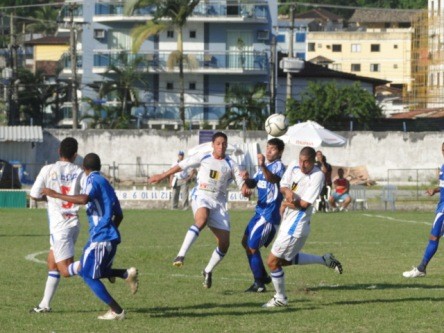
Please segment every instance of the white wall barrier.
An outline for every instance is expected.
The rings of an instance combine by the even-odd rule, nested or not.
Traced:
[[[155,188],[149,189],[145,188],[141,190],[133,188],[129,190],[116,190],[116,195],[120,201],[171,201],[171,190],[166,188],[160,189]],[[235,191],[228,191],[228,202],[234,202],[249,201],[249,199],[242,196],[241,192]],[[179,199],[182,200],[182,198]]]

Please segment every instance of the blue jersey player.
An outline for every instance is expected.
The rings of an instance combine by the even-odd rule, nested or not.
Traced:
[[[436,215],[431,230],[428,243],[425,250],[421,263],[416,267],[409,271],[404,272],[403,276],[407,278],[411,278],[424,277],[426,274],[426,268],[428,264],[436,252],[438,248],[440,238],[443,236],[444,232],[444,163],[441,167],[439,174],[439,186],[435,188],[429,189],[425,192],[430,196],[433,196],[434,194],[439,193],[440,197],[436,210]],[[444,156],[444,142],[441,147],[443,156]]]
[[[249,265],[254,277],[254,283],[245,292],[266,292],[265,284],[271,283],[271,279],[266,272],[260,252],[260,248],[263,246],[267,247],[272,240],[280,223],[281,217],[279,211],[283,197],[279,189],[279,183],[285,171],[285,167],[281,161],[281,157],[285,146],[283,141],[277,138],[273,138],[267,142],[265,157],[263,154],[258,154],[258,170],[252,179],[246,181],[247,186],[252,187],[257,187],[258,199],[254,215],[249,222],[247,226],[242,240],[242,244],[246,251]]]
[[[118,228],[123,218],[121,207],[114,190],[106,179],[100,174],[101,164],[99,156],[91,152],[84,157],[83,165],[87,179],[84,194],[76,195],[66,195],[58,193],[48,188],[43,189],[43,193],[48,196],[77,204],[86,204],[86,209],[89,225],[89,238],[84,248],[80,264],[76,269],[85,282],[97,297],[110,307],[109,311],[97,318],[104,320],[121,320],[125,318],[125,312],[109,293],[100,278],[109,278],[112,283],[118,277],[126,280],[130,287],[133,294],[137,292],[138,284],[138,272],[136,268],[132,267],[128,269],[113,269],[112,264],[116,253],[117,247],[121,240]]]

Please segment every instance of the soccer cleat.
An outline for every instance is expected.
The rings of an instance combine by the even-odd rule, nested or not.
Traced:
[[[403,272],[403,276],[406,278],[411,278],[424,277],[426,276],[426,272],[424,271],[425,272],[418,270],[418,268],[417,267],[413,267],[412,270]]]
[[[322,256],[326,266],[335,270],[336,273],[342,274],[343,270],[341,263],[330,253],[328,253]]]
[[[266,292],[266,288],[264,284],[263,283],[259,283],[255,282],[249,288],[244,291],[246,292],[250,292],[261,293]]]
[[[130,287],[132,294],[136,294],[137,293],[139,281],[138,280],[138,270],[134,267],[132,267],[126,270],[128,275],[126,279],[125,280],[128,284]]]
[[[262,282],[265,284],[270,284],[272,282],[272,278],[271,277],[267,275],[266,277],[262,279]]]
[[[30,313],[48,313],[52,311],[52,309],[48,307],[43,307],[37,306],[33,308],[30,311]]]
[[[125,312],[123,309],[122,313],[118,314],[114,312],[114,311],[110,309],[104,315],[98,316],[98,319],[103,320],[123,320],[125,317]]]
[[[283,299],[279,299],[275,297],[274,296],[271,300],[261,306],[264,308],[282,307],[284,307],[288,305],[288,302],[287,298]]]
[[[211,288],[212,284],[212,272],[207,273],[205,270],[201,272],[204,278],[203,285],[203,287],[208,289]]]
[[[180,267],[182,267],[184,263],[184,257],[182,256],[178,256],[174,259],[173,263],[173,266]]]
[[[116,282],[116,277],[112,276],[114,277],[108,277],[109,282],[113,284]]]

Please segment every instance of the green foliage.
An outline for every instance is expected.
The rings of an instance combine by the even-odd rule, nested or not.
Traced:
[[[131,15],[135,9],[145,7],[151,5],[155,5],[155,10],[152,21],[148,21],[143,25],[135,27],[131,33],[133,40],[133,52],[137,52],[140,48],[143,42],[148,38],[159,34],[159,32],[169,29],[174,29],[177,33],[177,50],[171,53],[168,60],[169,67],[170,71],[177,63],[179,67],[179,98],[180,102],[179,111],[179,116],[182,124],[182,128],[185,128],[185,85],[183,68],[184,62],[188,64],[191,69],[193,66],[193,59],[188,57],[184,57],[183,52],[183,30],[188,18],[192,13],[196,6],[199,4],[200,0],[132,0],[125,3],[124,12],[127,15]]]
[[[226,112],[220,119],[220,126],[224,128],[231,126],[238,128],[242,128],[244,121],[247,130],[255,130],[262,129],[265,121],[268,115],[267,109],[266,92],[266,87],[262,84],[256,84],[255,86],[251,86],[239,84],[235,84],[230,86],[225,97],[225,102],[230,105],[227,108]]]
[[[324,123],[333,120],[352,118],[359,123],[365,124],[368,120],[381,117],[382,111],[376,104],[374,96],[362,88],[358,82],[351,85],[343,86],[337,85],[335,82],[321,83],[310,82],[306,90],[301,95],[300,100],[291,99],[288,104],[287,113],[290,123],[295,123],[299,121],[313,120],[320,123]]]
[[[377,211],[354,211],[332,214],[316,214],[312,217],[311,232],[303,252],[321,255],[331,251],[344,265],[344,274],[340,275],[321,265],[295,265],[284,267],[289,306],[281,309],[264,309],[259,307],[273,296],[273,286],[268,284],[266,293],[244,293],[253,280],[244,250],[240,243],[245,226],[253,214],[253,210],[231,211],[231,247],[221,264],[214,271],[212,289],[202,289],[200,273],[207,263],[216,244],[212,234],[206,227],[189,251],[183,268],[177,269],[171,264],[192,221],[192,215],[189,211],[149,210],[124,210],[125,217],[120,228],[122,237],[113,266],[117,268],[138,267],[140,275],[140,287],[138,293],[132,296],[127,285],[119,278],[114,285],[103,281],[108,290],[127,312],[127,319],[121,322],[106,322],[97,320],[97,316],[105,312],[108,307],[98,300],[80,278],[62,278],[52,304],[53,312],[49,314],[29,314],[28,310],[39,302],[42,296],[47,275],[45,262],[49,243],[46,209],[0,209],[0,260],[4,268],[0,277],[0,292],[2,299],[0,306],[1,332],[172,332],[177,333],[272,332],[437,332],[442,315],[442,277],[444,273],[441,248],[430,264],[425,278],[407,280],[402,277],[402,272],[409,269],[420,259],[434,215],[432,212],[404,211],[391,212]],[[75,258],[79,257],[87,238],[87,224],[84,209],[80,210],[82,227],[76,247]],[[271,246],[261,251],[263,258],[267,257]],[[38,262],[28,260],[32,253]]]

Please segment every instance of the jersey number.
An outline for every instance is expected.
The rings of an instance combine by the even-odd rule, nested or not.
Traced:
[[[69,194],[70,188],[70,187],[65,186],[61,186],[61,190],[62,194],[67,195]],[[66,209],[72,208],[73,204],[73,203],[68,202],[64,202],[62,205],[63,208]]]

